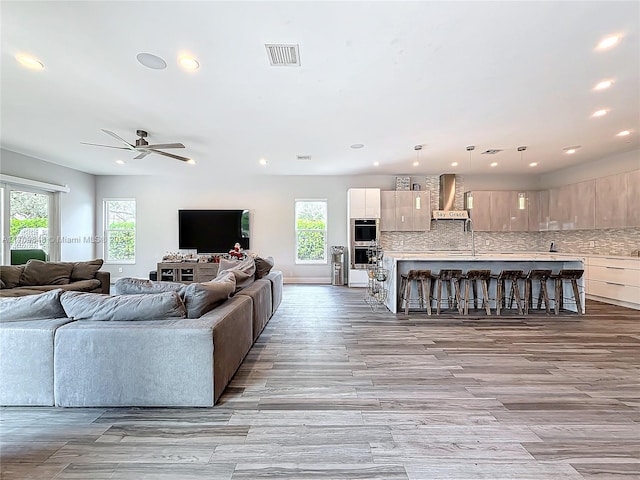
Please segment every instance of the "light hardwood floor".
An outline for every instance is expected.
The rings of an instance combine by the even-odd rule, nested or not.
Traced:
[[[285,285],[283,302],[240,368],[217,407],[197,409],[97,408],[93,409],[9,408],[0,409],[2,479],[177,479],[418,479],[593,479],[640,478],[640,312],[589,301],[586,315],[486,317],[482,312],[464,318],[453,314],[428,317],[424,313],[393,314],[380,310],[374,313],[363,300],[364,290],[342,287]]]

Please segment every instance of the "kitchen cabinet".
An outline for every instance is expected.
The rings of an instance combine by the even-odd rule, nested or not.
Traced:
[[[594,257],[587,257],[587,266],[585,270],[586,282],[586,293],[597,300],[633,308],[640,309],[640,259],[615,257]]]
[[[542,190],[537,192],[538,198],[538,206],[539,210],[538,217],[539,221],[538,226],[538,231],[548,231],[549,229],[550,218],[549,214],[550,194],[550,190]],[[531,221],[531,215],[530,218]]]
[[[627,173],[627,182],[626,201],[627,205],[626,222],[625,221],[627,227],[640,227],[640,169]]]
[[[380,189],[376,188],[354,188],[348,190],[348,202],[349,218],[372,219],[380,218],[381,210],[381,203]]]
[[[567,185],[550,189],[549,194],[549,230],[570,230],[591,229],[595,228],[595,179]]]
[[[476,231],[491,231],[491,213],[490,209],[491,205],[491,191],[474,191],[465,193],[465,205],[472,220],[473,229]]]
[[[529,231],[529,211],[528,192],[522,191],[474,191],[467,193],[467,205],[473,224],[473,228],[477,231]],[[469,197],[473,198],[472,207],[469,208]]]
[[[381,212],[380,231],[426,231],[430,230],[430,221],[431,213],[429,192],[423,191],[381,191]]]
[[[528,231],[541,231],[540,200],[540,191],[529,191],[525,193],[527,197],[526,203],[527,207],[527,213]]]
[[[624,172],[623,174],[613,175],[596,179],[595,206],[595,228],[614,228],[626,226],[627,218],[627,194],[626,196],[628,175]]]

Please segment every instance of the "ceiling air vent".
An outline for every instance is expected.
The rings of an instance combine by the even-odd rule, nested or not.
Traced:
[[[481,153],[484,154],[494,155],[504,150],[498,149],[489,149]]]
[[[300,62],[299,49],[297,44],[265,44],[271,67],[272,66],[300,66]]]
[[[296,155],[297,160],[300,161],[311,161],[311,155]]]

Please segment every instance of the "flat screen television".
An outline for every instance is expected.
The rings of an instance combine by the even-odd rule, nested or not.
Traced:
[[[179,210],[179,249],[195,249],[199,253],[225,253],[231,250],[237,242],[244,249],[250,249],[249,210]]]

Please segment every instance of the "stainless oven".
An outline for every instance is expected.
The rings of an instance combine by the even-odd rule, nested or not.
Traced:
[[[350,223],[351,233],[350,258],[351,268],[355,269],[366,268],[370,263],[369,254],[372,244],[379,240],[379,219],[352,219]]]

